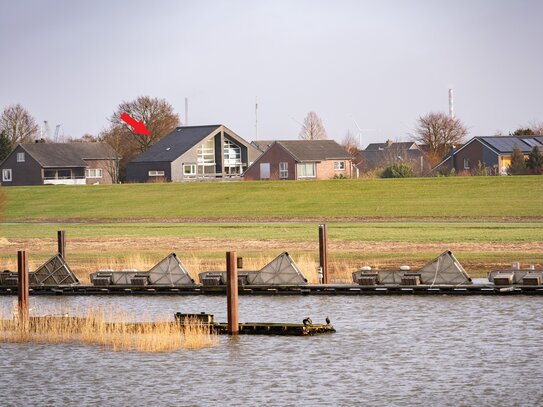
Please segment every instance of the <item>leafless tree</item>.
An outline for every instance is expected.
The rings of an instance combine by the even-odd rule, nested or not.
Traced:
[[[123,101],[118,107],[109,120],[113,128],[117,128],[125,134],[128,142],[135,141],[137,147],[140,152],[144,152],[154,143],[169,133],[180,124],[179,116],[175,113],[172,106],[164,99],[152,98],[148,96],[139,96],[136,100],[130,101]],[[150,136],[143,135],[133,132],[132,128],[124,123],[119,117],[124,113],[126,113],[136,120],[143,122],[150,133]]]
[[[356,138],[352,133],[348,130],[341,143],[341,144],[344,148],[350,155],[354,157],[358,152],[360,149],[360,147]]]
[[[15,104],[9,106],[4,109],[0,118],[0,132],[4,131],[11,145],[12,149],[19,143],[29,143],[33,141],[37,135],[39,128],[35,120],[23,106],[19,104]]]
[[[168,134],[176,127],[180,125],[179,116],[174,112],[173,108],[166,100],[154,98],[147,96],[140,96],[136,100],[128,102],[123,101],[109,119],[110,124],[109,128],[101,132],[99,139],[110,144],[115,153],[108,171],[115,182],[125,179],[126,171],[126,164],[138,155],[145,151],[154,143]],[[136,120],[144,123],[151,135],[147,136],[135,133],[132,128],[119,118],[124,112]]]
[[[443,113],[433,112],[424,116],[420,116],[414,134],[412,138],[415,142],[423,147],[427,154],[427,158],[429,162],[438,161],[448,153],[450,149],[462,143],[468,132],[466,128],[459,119],[451,117]]]
[[[323,140],[327,139],[327,134],[321,120],[315,112],[310,111],[304,120],[301,130],[299,134],[299,138],[303,140]]]

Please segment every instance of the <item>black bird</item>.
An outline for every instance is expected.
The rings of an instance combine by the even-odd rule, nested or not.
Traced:
[[[303,322],[304,326],[311,325],[312,325],[312,321],[310,317],[306,317],[308,318],[303,319]]]
[[[325,320],[328,325],[330,325],[330,320],[328,316],[327,316]]]

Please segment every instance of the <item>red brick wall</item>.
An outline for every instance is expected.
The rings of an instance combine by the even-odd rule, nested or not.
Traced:
[[[335,175],[339,175],[341,174],[347,177],[351,177],[351,165],[349,160],[327,160],[329,161],[324,161],[317,163],[317,179],[321,180],[332,179]],[[345,164],[345,169],[340,171],[334,169],[334,163],[338,161],[343,161]]]
[[[108,170],[111,170],[110,165],[110,160],[86,160],[87,165],[87,169],[102,169],[102,178],[90,178],[86,179],[86,184],[93,184],[97,183],[102,184],[112,184],[112,178]]]
[[[288,180],[295,180],[296,163],[292,156],[282,147],[278,144],[274,144],[254,162],[254,163],[245,173],[243,179],[246,180],[260,180],[260,163],[270,163],[270,180],[279,180],[279,162],[288,162]]]
[[[347,177],[352,177],[352,170],[350,160],[332,160],[317,162],[316,167],[316,178],[297,178],[296,163],[294,159],[283,147],[278,144],[274,144],[256,160],[254,164],[245,172],[243,180],[261,180],[260,167],[261,163],[270,163],[270,180],[279,180],[279,162],[288,162],[288,180],[298,179],[309,180],[325,180],[333,178],[337,174],[342,174]],[[345,170],[341,171],[334,170],[334,161],[345,161]]]

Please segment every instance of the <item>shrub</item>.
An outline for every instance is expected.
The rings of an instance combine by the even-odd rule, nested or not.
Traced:
[[[409,164],[403,163],[398,163],[385,168],[382,174],[382,178],[407,178],[413,176],[413,168]]]

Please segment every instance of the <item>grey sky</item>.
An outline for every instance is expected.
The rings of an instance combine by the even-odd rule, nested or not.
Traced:
[[[121,101],[145,95],[168,99],[184,121],[184,97],[189,97],[189,124],[223,123],[248,140],[254,139],[254,102],[259,97],[259,139],[296,139],[301,126],[292,119],[302,121],[307,112],[314,109],[322,119],[330,137],[340,141],[349,129],[356,134],[353,116],[362,127],[380,130],[363,134],[363,144],[388,139],[406,139],[420,114],[448,110],[447,89],[454,87],[456,113],[470,129],[470,136],[492,135],[498,130],[506,132],[535,121],[543,121],[543,0],[489,1],[254,1],[0,1],[0,108],[21,102],[38,121],[48,120],[52,128],[62,122],[65,134],[78,137],[86,133],[96,134],[107,125],[107,119]]]

